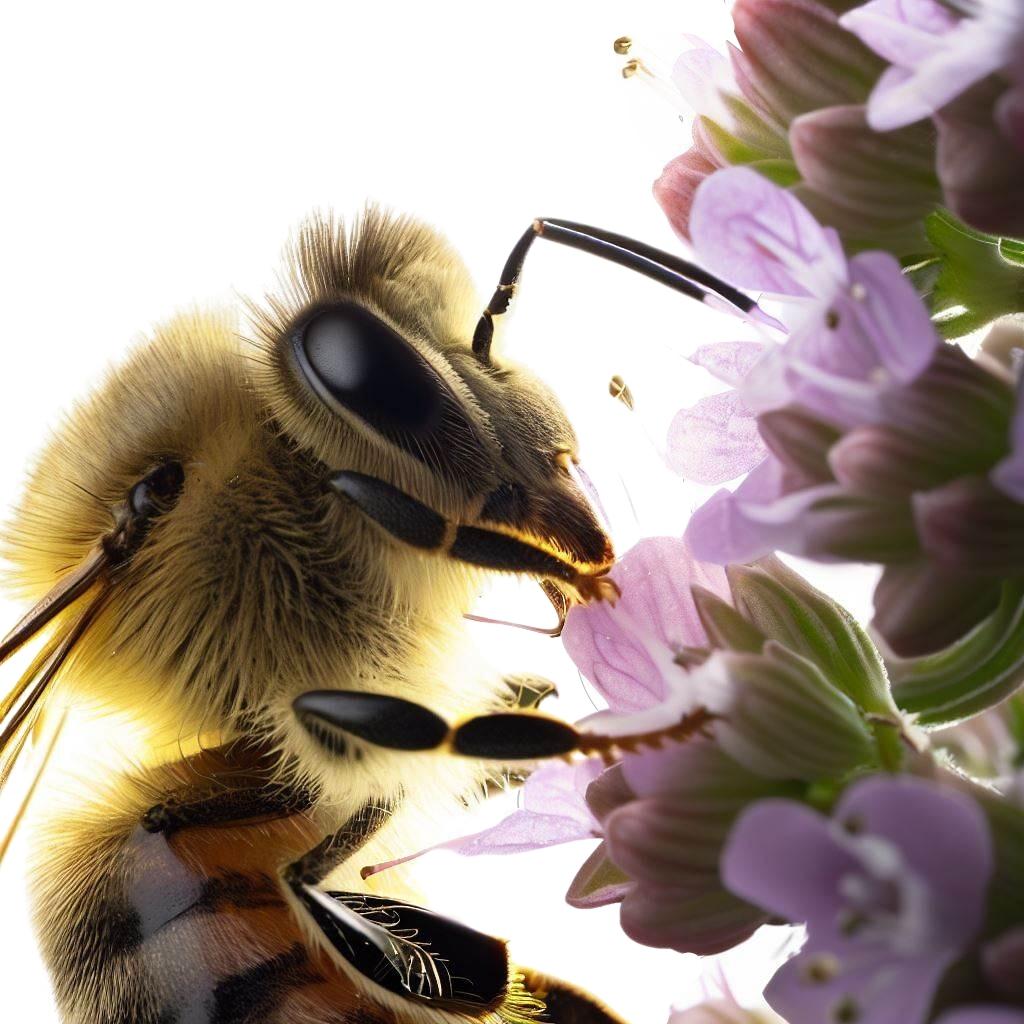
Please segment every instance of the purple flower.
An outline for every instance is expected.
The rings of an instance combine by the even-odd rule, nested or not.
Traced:
[[[825,1020],[854,1020],[868,1024],[918,1024],[926,1019],[933,995],[945,971],[974,941],[983,922],[986,891],[993,868],[992,843],[982,811],[969,797],[917,778],[877,776],[855,784],[842,796],[830,820],[797,802],[773,799],[749,807],[735,825],[722,858],[722,877],[729,890],[772,913],[794,922],[806,922],[808,938],[801,952],[779,970],[764,993],[771,1006],[792,1024],[813,1024]]]
[[[867,112],[870,125],[885,132],[933,115],[939,133],[937,163],[946,203],[956,214],[979,229],[999,234],[1019,234],[1024,228],[1024,40],[1024,8],[1015,0],[979,0],[963,6],[966,15],[960,16],[940,0],[874,0],[845,14],[839,22],[891,64],[872,91]]]
[[[602,601],[572,609],[562,635],[567,651],[613,712],[632,713],[657,707],[673,690],[672,676],[685,677],[685,671],[673,661],[677,652],[704,644],[708,638],[696,609],[690,586],[698,585],[721,595],[729,594],[725,571],[717,565],[704,565],[694,560],[686,542],[679,538],[659,537],[641,540],[616,563],[610,574],[622,592],[614,607]],[[521,807],[487,830],[450,840],[397,861],[374,866],[379,871],[434,850],[447,849],[464,855],[507,854],[601,836],[602,827],[586,801],[587,789],[603,770],[600,762],[588,761],[576,764],[550,763],[537,768],[523,785]],[[576,902],[594,905],[593,891]]]
[[[908,657],[932,652],[960,638],[996,607],[1002,580],[1024,570],[1024,509],[1017,503],[1024,494],[1024,416],[1013,417],[1012,373],[986,357],[972,362],[957,348],[941,345],[925,308],[894,260],[885,253],[865,252],[847,260],[833,231],[820,226],[793,196],[745,168],[719,172],[701,184],[690,221],[695,247],[708,266],[742,286],[782,295],[791,332],[783,344],[766,346],[739,381],[731,401],[733,418],[752,413],[768,454],[733,491],[721,490],[693,515],[685,533],[699,559],[724,563],[749,561],[776,549],[823,560],[880,562],[888,567],[876,592],[876,627],[896,654]],[[700,467],[699,452],[685,449],[712,436],[704,418],[701,432],[682,432],[675,440],[675,461]],[[720,433],[735,436],[726,417],[719,417]],[[758,449],[748,446],[747,464],[753,463]]]
[[[1016,0],[979,0],[971,5],[971,16],[960,17],[938,0],[873,0],[841,16],[840,23],[891,64],[871,94],[868,109],[868,121],[876,130],[887,131],[932,115],[982,79],[1004,70],[1018,80],[1023,74],[1019,63],[1024,57],[1024,10]],[[1006,97],[1009,112],[1006,127],[1020,130],[1013,113],[1024,99],[1024,79]],[[1024,151],[1024,130],[1017,136],[1013,130],[1006,136]]]
[[[714,174],[700,186],[691,215],[691,231],[697,256],[713,271],[744,288],[768,292],[787,298],[789,336],[785,343],[768,349],[741,381],[740,394],[747,407],[758,413],[796,401],[832,422],[843,424],[877,413],[879,395],[891,384],[913,380],[929,363],[939,342],[926,310],[893,256],[879,252],[866,252],[847,260],[835,230],[821,227],[804,206],[789,193],[747,168],[734,168]]]
[[[699,39],[675,61],[671,78],[688,107],[695,112],[692,148],[670,162],[654,185],[654,194],[679,236],[689,239],[691,208],[697,186],[716,169],[745,164],[793,191],[819,218],[839,231],[851,252],[867,248],[918,256],[931,250],[922,223],[941,195],[935,175],[935,142],[932,127],[912,126],[881,140],[866,122],[864,103],[883,66],[855,37],[840,28],[833,4],[811,0],[737,0],[732,12],[740,48],[730,47],[727,58]]]
[[[568,617],[562,637],[567,651],[582,673],[597,689],[613,712],[631,712],[653,707],[670,693],[670,679],[683,674],[673,657],[689,647],[700,647],[708,640],[690,588],[697,584],[725,598],[729,592],[725,571],[719,566],[697,562],[688,545],[682,538],[660,537],[643,539],[617,562],[610,574],[622,593],[614,607],[603,601],[573,608]]]
[[[667,442],[667,460],[670,467],[686,479],[703,484],[723,483],[746,473],[762,462],[768,453],[758,429],[756,418],[735,389],[743,380],[763,353],[763,346],[757,343],[740,341],[711,344],[698,348],[690,359],[730,386],[732,390],[710,396],[676,414],[669,428]]]

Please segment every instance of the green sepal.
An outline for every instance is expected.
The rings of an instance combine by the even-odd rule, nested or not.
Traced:
[[[762,654],[720,654],[733,697],[714,727],[715,738],[726,754],[752,772],[768,779],[813,781],[824,778],[839,778],[866,767],[879,767],[873,738],[859,710],[846,694],[833,686],[814,662],[772,641],[768,641]]]
[[[818,666],[830,682],[848,696],[865,712],[885,718],[898,719],[899,713],[890,693],[885,667],[875,646],[852,615],[774,557],[748,566],[734,565],[726,568],[737,610],[767,637],[808,658]]]
[[[1024,685],[1024,581],[1014,580],[1003,583],[1001,599],[994,612],[960,640],[939,652],[912,659],[890,659],[888,667],[893,695],[901,708],[916,715],[919,724],[930,726],[949,725],[978,714],[1000,703]]]
[[[712,592],[696,584],[690,588],[697,612],[708,636],[709,643],[715,648],[739,652],[758,653],[762,650],[766,636],[742,616],[730,605]]]
[[[970,228],[959,221],[946,210],[938,210],[929,215],[926,221],[926,234],[940,255],[940,267],[927,298],[941,334],[947,339],[959,337],[984,326],[1001,316],[1024,310],[1024,244],[1011,239],[999,239]]]

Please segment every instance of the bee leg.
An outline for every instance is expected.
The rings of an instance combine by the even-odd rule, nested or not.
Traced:
[[[388,898],[356,892],[327,892],[318,888],[329,873],[359,850],[388,816],[386,810],[369,802],[339,829],[285,869],[284,879],[302,909],[337,954],[362,975],[397,995],[426,1003],[440,1002],[449,1007],[488,1008],[499,1006],[507,994],[509,981],[508,955],[504,942],[419,907]]]
[[[303,693],[293,703],[293,708],[301,724],[316,738],[336,730],[353,735],[381,747],[398,750],[425,750],[445,748],[458,755],[501,760],[528,760],[565,755],[579,748],[581,736],[572,726],[559,720],[527,711],[516,711],[476,716],[452,728],[432,711],[405,699],[357,691],[321,690]]]
[[[288,789],[277,783],[235,789],[221,788],[206,790],[188,791],[181,797],[169,799],[148,809],[142,817],[142,826],[147,832],[169,834],[183,828],[208,825],[214,826],[257,823],[290,816],[308,810],[314,802],[309,791]]]
[[[588,575],[551,553],[508,534],[477,526],[450,523],[436,511],[392,485],[374,477],[352,471],[341,471],[330,477],[329,484],[336,492],[351,501],[370,519],[398,540],[422,550],[436,551],[454,559],[484,568],[536,575],[560,580],[573,586],[585,600],[615,597],[617,590],[613,581],[602,575]]]

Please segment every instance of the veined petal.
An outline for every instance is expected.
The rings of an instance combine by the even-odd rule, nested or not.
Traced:
[[[715,484],[734,479],[754,468],[765,458],[767,451],[758,431],[757,419],[744,405],[735,390],[705,397],[692,407],[678,412],[670,424],[667,440],[667,460],[671,469],[685,478],[701,484]]]
[[[715,343],[699,346],[690,357],[691,361],[705,369],[716,378],[735,387],[743,380],[764,352],[765,346],[759,342],[737,341]]]
[[[750,169],[735,166],[712,175],[699,185],[690,214],[690,232],[696,252],[711,270],[742,287],[792,296],[829,296],[847,281],[845,256],[835,233],[821,227],[796,198]]]
[[[614,711],[636,711],[657,705],[668,693],[668,681],[682,671],[673,661],[676,652],[685,647],[701,646],[707,639],[690,591],[691,584],[699,584],[726,598],[729,591],[724,571],[714,565],[702,564],[695,559],[689,545],[679,538],[662,537],[644,539],[622,557],[610,574],[623,592],[615,607],[600,601],[571,610],[562,636],[567,650],[581,671],[600,691]]]

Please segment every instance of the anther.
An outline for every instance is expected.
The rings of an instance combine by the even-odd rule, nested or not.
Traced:
[[[828,953],[823,953],[809,958],[802,968],[803,979],[810,984],[825,984],[833,980],[840,972],[841,966],[837,957]]]
[[[622,67],[622,77],[626,79],[630,78],[642,71],[646,71],[645,67],[641,61],[637,59],[631,59]]]
[[[631,412],[634,408],[634,399],[631,390],[621,376],[617,374],[611,377],[608,387],[609,393],[613,399],[620,400]]]
[[[619,55],[627,55],[632,47],[633,43],[631,38],[627,36],[621,36],[614,41],[613,46],[614,52]]]
[[[835,1024],[854,1024],[861,1019],[861,1011],[858,1003],[851,996],[845,996],[833,1006],[830,1015]]]

